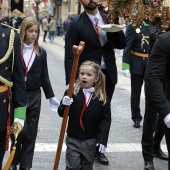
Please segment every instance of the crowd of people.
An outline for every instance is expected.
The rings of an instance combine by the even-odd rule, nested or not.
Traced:
[[[143,118],[140,112],[140,98],[142,85],[145,84],[145,110],[143,128],[143,133],[141,137],[142,150],[144,161],[144,170],[155,170],[153,159],[154,156],[168,161],[168,170],[170,170],[170,159],[161,149],[161,140],[165,134],[168,153],[170,152],[170,115],[169,68],[169,54],[170,56],[169,32],[161,34],[161,24],[157,24],[157,28],[153,27],[154,23],[149,23],[145,19],[141,25],[134,26],[130,23],[127,27],[125,33],[122,30],[117,32],[107,32],[101,29],[99,25],[110,24],[110,18],[107,11],[98,8],[98,0],[79,0],[85,9],[81,14],[74,16],[63,22],[62,19],[56,20],[54,16],[44,16],[41,22],[41,27],[44,32],[43,38],[43,42],[46,42],[46,37],[49,31],[49,38],[52,43],[56,34],[59,36],[64,34],[65,38],[65,57],[64,62],[66,85],[69,85],[74,56],[72,52],[73,45],[78,45],[81,40],[86,44],[82,52],[79,60],[77,74],[72,96],[68,98],[66,89],[60,103],[55,97],[50,81],[47,64],[47,54],[45,49],[39,45],[40,24],[34,17],[18,18],[15,23],[8,18],[3,18],[6,24],[0,24],[0,29],[3,33],[0,38],[4,42],[1,47],[0,68],[1,72],[0,77],[0,100],[4,102],[0,103],[2,115],[0,121],[0,170],[2,169],[2,163],[8,144],[10,137],[12,142],[11,149],[15,143],[14,133],[10,133],[12,130],[12,124],[17,123],[21,124],[22,130],[18,137],[15,154],[9,170],[17,170],[17,164],[21,170],[30,170],[32,166],[35,145],[41,106],[41,87],[47,99],[49,99],[50,106],[52,111],[57,112],[62,118],[66,106],[70,106],[66,140],[66,170],[93,170],[94,158],[102,165],[108,165],[109,161],[105,153],[107,146],[111,124],[111,102],[117,82],[117,69],[114,49],[124,49],[122,59],[122,69],[123,74],[131,79],[131,117],[134,128],[140,128],[140,123]],[[116,19],[114,24],[121,24],[120,19]],[[16,29],[20,28],[20,33],[17,33]],[[3,0],[0,0],[0,8],[2,5]]]

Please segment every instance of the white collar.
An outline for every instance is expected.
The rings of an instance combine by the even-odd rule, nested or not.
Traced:
[[[83,92],[86,93],[90,93],[95,91],[94,87],[92,87],[87,89],[83,88]]]
[[[24,49],[30,49],[34,48],[34,42],[28,45],[24,43]]]
[[[90,19],[90,20],[94,21],[94,19],[95,17],[99,20],[101,17],[100,12],[99,14],[99,10],[95,16],[93,15],[90,14],[86,12],[86,13]]]

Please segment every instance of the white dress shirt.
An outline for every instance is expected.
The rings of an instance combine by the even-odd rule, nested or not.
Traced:
[[[26,68],[28,65],[28,72],[29,71],[32,65],[36,55],[35,49],[32,56],[32,59],[31,56],[32,52],[34,48],[34,43],[32,43],[29,45],[28,45],[24,43],[23,56],[24,61]],[[30,60],[29,67],[28,64],[29,60]],[[31,61],[30,59],[31,58]]]
[[[104,31],[99,27],[100,25],[104,25],[105,24],[99,12],[98,10],[98,12],[95,16],[87,13],[88,16],[91,21],[95,24],[96,22],[96,17],[98,20],[98,25],[99,37],[100,43],[102,47],[107,41],[107,38],[106,31]],[[101,63],[101,67],[102,69],[106,69],[105,63],[102,55]],[[93,24],[94,28],[95,28],[95,27]]]
[[[86,100],[86,105],[88,106],[90,102],[92,96],[91,93],[94,93],[95,89],[94,91],[94,87],[92,87],[88,89],[83,88],[83,92],[85,96]]]

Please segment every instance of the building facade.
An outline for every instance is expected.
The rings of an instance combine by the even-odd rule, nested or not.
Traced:
[[[69,15],[74,15],[78,14],[79,10],[83,11],[81,10],[83,10],[82,5],[80,10],[79,5],[79,0],[62,0],[62,6],[56,7],[55,7],[54,12],[55,10],[54,14],[55,14],[57,18],[62,18],[64,21],[67,17],[68,18]],[[100,0],[99,3],[101,3],[105,6],[107,5],[107,1],[105,0]],[[51,0],[54,5],[52,6],[56,6],[55,5],[55,0]]]

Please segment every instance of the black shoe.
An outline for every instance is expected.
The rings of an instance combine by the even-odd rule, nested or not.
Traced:
[[[108,158],[103,154],[105,153],[97,152],[95,153],[95,157],[100,164],[104,165],[108,165],[109,163]]]
[[[132,125],[136,128],[140,128],[140,121],[134,121],[134,125]]]
[[[145,161],[144,166],[144,170],[155,170],[154,165],[152,161]]]
[[[32,170],[29,168],[20,168],[20,170]]]
[[[12,165],[9,167],[9,170],[17,170],[17,165],[10,164]]]
[[[168,162],[168,156],[164,153],[163,152],[160,148],[159,150],[154,150],[153,148],[153,156],[162,160],[167,160]]]

